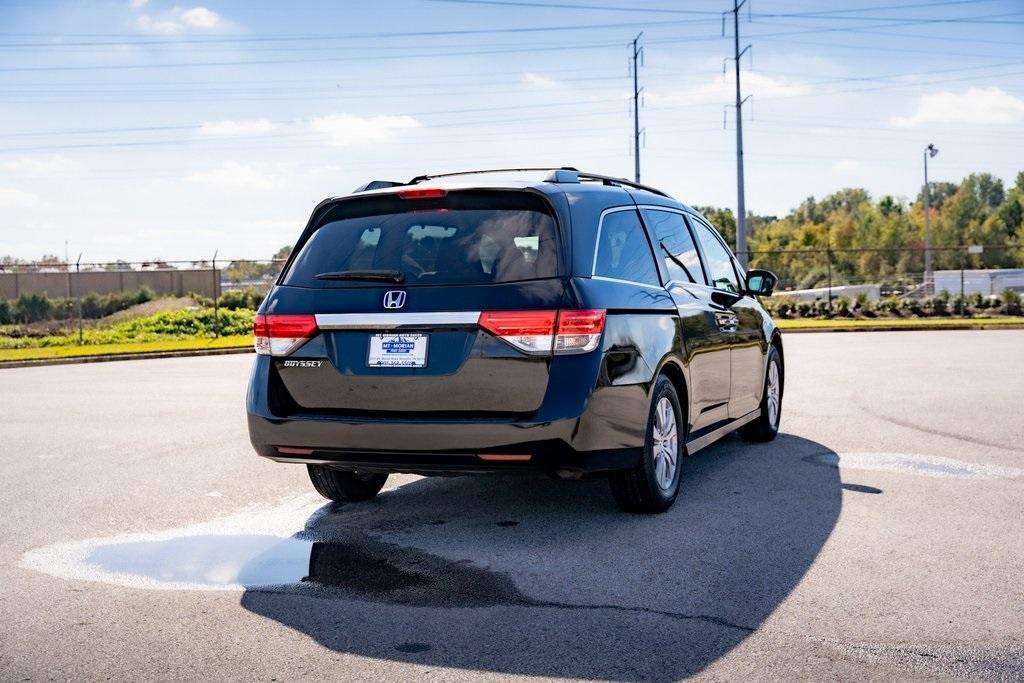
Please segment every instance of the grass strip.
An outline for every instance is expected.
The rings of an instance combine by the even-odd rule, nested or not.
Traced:
[[[86,345],[74,345],[11,349],[0,349],[0,363],[7,361],[37,360],[137,353],[205,350],[246,347],[252,345],[252,337],[248,334],[215,338],[193,338],[140,342],[132,342]]]

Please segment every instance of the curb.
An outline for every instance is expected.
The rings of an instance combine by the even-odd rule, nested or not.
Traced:
[[[795,334],[825,332],[901,332],[934,331],[990,330],[1019,330],[1024,329],[1024,324],[974,324],[966,323],[962,325],[927,326],[869,326],[859,327],[855,326],[833,327],[802,327],[790,328],[780,327],[779,331],[785,334]]]
[[[128,353],[30,360],[10,361],[0,361],[0,369],[9,368],[17,368],[88,363],[167,358],[175,358],[199,356],[210,356],[249,353],[255,352],[251,345],[244,347],[233,347],[214,349],[151,352]]]

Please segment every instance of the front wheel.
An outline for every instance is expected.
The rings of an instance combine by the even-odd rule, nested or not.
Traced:
[[[678,396],[673,384],[664,376],[659,376],[655,384],[646,430],[646,438],[643,455],[639,463],[632,469],[612,473],[609,480],[614,498],[622,511],[642,513],[660,513],[669,509],[677,498],[681,476],[681,458],[685,448],[686,429]]]
[[[760,416],[756,419],[740,428],[739,433],[741,437],[749,441],[764,442],[773,440],[778,432],[781,415],[783,387],[783,367],[781,358],[775,346],[770,346],[766,368],[764,388],[760,408]]]
[[[307,468],[311,482],[319,494],[328,499],[337,502],[360,502],[372,499],[379,493],[388,478],[388,474],[366,473],[337,470],[323,465],[315,465],[309,464]]]

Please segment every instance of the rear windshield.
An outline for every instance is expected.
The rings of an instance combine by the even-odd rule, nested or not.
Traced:
[[[558,246],[555,222],[545,201],[527,192],[499,192],[461,191],[437,199],[403,199],[390,195],[343,201],[330,210],[300,250],[284,277],[282,284],[307,287],[381,286],[381,281],[320,279],[316,276],[328,273],[400,271],[406,285],[499,283],[553,277],[558,274]]]

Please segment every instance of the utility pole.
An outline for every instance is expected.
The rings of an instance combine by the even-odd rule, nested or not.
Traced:
[[[931,246],[930,203],[930,187],[928,179],[928,159],[937,155],[939,150],[933,144],[929,143],[923,152],[924,174],[923,206],[924,208],[924,221],[925,233],[924,238],[925,242],[924,249],[924,284],[927,288],[933,281],[933,268]]]
[[[642,90],[639,86],[638,79],[638,66],[642,63],[643,55],[643,48],[639,46],[639,41],[643,33],[641,30],[637,35],[632,42],[632,55],[631,62],[634,90],[633,96],[634,142],[635,182],[640,183],[640,137],[643,132],[639,126],[639,109]]]
[[[740,64],[741,56],[752,48],[749,43],[741,52],[740,48],[739,25],[739,11],[749,0],[734,0],[734,8],[723,13],[723,36],[725,27],[725,13],[733,13],[734,41],[734,54],[733,58],[735,70],[735,101],[737,172],[737,215],[736,254],[745,269],[748,265],[747,233],[744,183],[743,143],[742,124],[742,106],[749,97],[745,98],[741,95]]]

